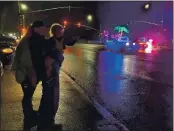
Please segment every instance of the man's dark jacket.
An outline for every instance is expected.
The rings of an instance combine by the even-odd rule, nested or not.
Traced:
[[[32,37],[31,37],[29,42],[30,44],[30,49],[31,57],[34,69],[35,69],[38,80],[42,80],[45,74],[44,73],[46,72],[45,67],[45,60],[43,54],[44,56],[44,48],[48,41],[49,40],[45,39],[45,37],[38,34],[34,32],[33,33]]]
[[[48,38],[50,39],[45,39],[44,36],[42,36],[36,33],[33,33],[33,35],[31,39],[30,40],[30,47],[31,57],[34,69],[35,69],[38,80],[42,80],[44,77],[46,72],[45,65],[45,57],[48,56],[52,57],[53,59],[58,60],[60,55],[62,55],[61,52],[57,51],[55,47],[56,47],[56,42],[54,37]],[[71,39],[67,38],[64,38],[64,43],[63,41],[64,49],[67,47],[65,45],[69,46],[73,46],[75,44],[76,40]],[[59,37],[61,38],[57,38],[55,39],[60,40],[64,37]]]

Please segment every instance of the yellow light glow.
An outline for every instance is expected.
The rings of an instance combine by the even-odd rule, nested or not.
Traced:
[[[20,39],[16,39],[16,43],[19,43]]]
[[[14,51],[10,48],[6,48],[2,49],[2,52],[6,54],[9,54],[13,52]]]
[[[21,9],[23,10],[27,10],[28,8],[25,4],[21,4]]]
[[[144,53],[144,50],[138,50],[138,52]]]
[[[21,33],[22,37],[25,36],[25,35],[27,31],[27,29],[26,28],[22,28]]]
[[[88,15],[87,17],[87,21],[90,22],[93,20],[93,16],[92,15]]]

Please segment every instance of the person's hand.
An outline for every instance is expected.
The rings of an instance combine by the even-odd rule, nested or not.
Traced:
[[[45,60],[45,65],[46,69],[47,69],[51,68],[54,61],[55,60],[50,57],[48,55]]]
[[[37,84],[37,76],[35,71],[30,71],[30,73],[28,73],[28,77],[32,85],[32,87],[36,88]]]
[[[37,79],[36,75],[31,78],[31,83],[34,88],[36,88]]]

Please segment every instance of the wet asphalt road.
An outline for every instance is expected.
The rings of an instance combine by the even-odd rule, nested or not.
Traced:
[[[172,79],[173,75],[172,51],[166,51],[145,55],[144,54],[130,55],[115,54],[111,52],[105,51],[102,50],[103,46],[89,45],[78,45],[71,48],[67,48],[65,52],[65,60],[63,64],[63,69],[67,71],[72,75],[81,87],[89,92],[101,104],[108,110],[119,120],[125,125],[127,126],[130,131],[173,131],[173,120],[172,122],[173,116],[173,84]]]

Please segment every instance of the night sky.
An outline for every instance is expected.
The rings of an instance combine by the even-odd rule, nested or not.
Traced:
[[[165,1],[151,1],[151,7],[148,11],[144,11],[142,7],[145,4],[149,2],[145,1],[123,1],[121,2],[114,1],[104,2],[98,4],[98,8],[99,12],[98,13],[101,26],[102,30],[107,30],[111,32],[113,31],[114,26],[127,24],[131,21],[144,21],[158,24],[162,24],[161,20],[163,23],[162,28],[158,28],[160,27],[159,26],[155,26],[152,24],[137,23],[133,24],[129,24],[129,29],[130,33],[127,34],[128,36],[133,38],[134,39],[145,36],[145,35],[152,36],[158,40],[155,41],[162,41],[166,39],[168,40],[172,40],[173,38],[173,2]],[[167,31],[163,31],[163,33],[165,37],[164,38],[160,36],[160,32],[163,27]]]
[[[113,25],[125,24],[132,20],[137,20],[148,21],[160,24],[163,16],[164,22],[164,26],[167,30],[167,34],[170,38],[173,38],[173,2],[165,2],[166,4],[163,2],[152,2],[152,9],[148,12],[143,12],[141,8],[146,2],[141,1],[133,2],[118,2],[114,1],[110,2],[106,1],[101,2],[87,1],[81,1],[76,2],[72,1],[46,1],[42,2],[34,1],[27,2],[25,1],[20,2],[28,6],[28,12],[38,10],[65,6],[82,7],[86,9],[72,9],[70,14],[68,9],[62,9],[41,13],[26,15],[25,18],[25,24],[27,25],[31,24],[34,20],[38,20],[43,19],[49,25],[56,22],[63,24],[63,20],[67,20],[69,23],[76,24],[78,21],[88,26],[86,19],[87,14],[92,14],[94,17],[92,24],[88,24],[94,28],[99,29],[101,23],[101,29],[113,30]],[[17,2],[15,1],[13,2],[0,2],[0,30],[2,26],[5,33],[6,32],[16,32],[18,25],[18,17],[17,13],[18,11]],[[135,24],[135,28],[132,24],[132,28],[137,30],[130,34],[137,35],[141,33],[144,28],[146,29],[152,28],[148,24],[144,25],[140,24]],[[2,17],[4,21],[2,25]],[[100,24],[99,23],[100,20]]]
[[[28,2],[24,1],[20,2],[24,4],[25,4],[29,7],[27,12],[44,9],[53,8],[63,6],[70,6],[83,7],[86,9],[72,9],[70,14],[68,9],[63,9],[57,10],[41,13],[26,15],[25,18],[25,22],[27,25],[31,24],[34,20],[38,20],[43,19],[46,23],[50,24],[56,22],[62,23],[64,21],[62,20],[67,20],[69,22],[74,23],[81,22],[85,24],[86,24],[86,21],[84,21],[86,18],[87,14],[91,14],[94,15],[94,21],[90,26],[95,27],[93,28],[98,28],[98,23],[96,15],[96,10],[97,2],[93,2],[87,1],[77,2],[69,1],[71,2],[65,1],[67,2],[57,1],[49,1],[51,2],[46,1],[42,2],[38,1],[30,1]],[[18,23],[18,14],[17,16],[18,11],[17,2],[15,1],[13,2],[0,2],[0,14],[1,18],[0,23],[2,28],[2,24],[3,24],[3,29],[5,32],[12,31],[17,31]],[[2,22],[2,18],[4,18],[3,21],[4,19],[3,23]]]

